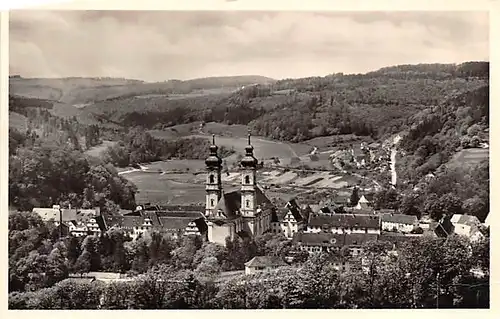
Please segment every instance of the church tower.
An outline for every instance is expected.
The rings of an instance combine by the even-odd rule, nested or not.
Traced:
[[[245,149],[246,153],[241,162],[242,172],[241,179],[242,177],[241,196],[241,213],[243,217],[254,217],[256,209],[256,173],[258,161],[253,154],[253,147],[250,140],[250,134],[248,134],[248,144]]]
[[[221,177],[222,163],[222,159],[217,155],[218,148],[215,143],[215,135],[213,135],[212,145],[210,147],[210,155],[205,161],[206,166],[208,171],[206,183],[206,210],[205,215],[209,216],[211,212],[215,209],[222,195],[222,184]]]

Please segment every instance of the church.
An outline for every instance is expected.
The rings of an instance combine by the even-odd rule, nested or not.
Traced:
[[[258,186],[257,183],[257,174],[258,161],[254,156],[249,133],[248,138],[248,144],[245,149],[246,154],[241,160],[240,164],[241,170],[241,186],[235,189],[224,190],[222,184],[221,176],[222,166],[222,159],[217,155],[218,148],[215,142],[215,135],[210,148],[210,154],[205,163],[207,168],[206,191],[206,203],[205,216],[208,228],[208,241],[223,245],[225,245],[226,238],[234,239],[238,236],[242,238],[258,236],[271,229],[272,216],[275,211],[275,207]]]

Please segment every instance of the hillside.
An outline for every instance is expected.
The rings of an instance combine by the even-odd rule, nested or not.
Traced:
[[[136,80],[109,78],[62,78],[54,79],[32,78],[10,78],[9,85],[10,95],[52,100],[78,107],[84,107],[95,102],[118,98],[122,96],[132,97],[153,94],[187,94],[202,90],[220,89],[233,90],[238,89],[242,86],[255,84],[272,83],[274,80],[265,77],[257,76],[237,76],[233,77],[213,77],[196,79],[184,81],[176,80],[172,80],[163,82],[149,83]],[[206,94],[211,94],[209,90]]]
[[[276,177],[271,184],[281,185],[276,194],[286,193],[284,186],[293,189],[316,187],[336,188],[344,172],[324,173],[336,169],[330,158],[332,152],[353,150],[362,142],[383,144],[384,152],[393,146],[384,142],[401,135],[394,161],[397,174],[397,194],[378,197],[377,206],[386,208],[402,206],[402,211],[425,213],[439,217],[432,209],[441,195],[450,197],[450,207],[458,203],[483,220],[487,214],[488,192],[484,188],[489,182],[487,167],[489,135],[489,62],[469,62],[461,64],[427,64],[394,66],[363,74],[333,74],[328,76],[274,81],[263,77],[227,77],[153,83],[120,79],[12,79],[9,105],[12,134],[11,151],[46,144],[56,148],[72,148],[122,168],[157,161],[162,164],[174,160],[194,160],[201,166],[208,151],[210,134],[217,134],[221,153],[231,171],[246,142],[245,136],[249,128],[254,138],[257,156],[264,161],[264,166],[279,170],[297,170]],[[383,189],[390,181],[389,163],[384,162],[362,169],[353,167],[351,174],[357,178],[341,185],[343,191],[362,182]],[[144,196],[159,177],[148,172],[133,171],[134,182],[144,185]],[[443,181],[456,178],[455,188],[459,198],[438,192]],[[410,196],[415,188],[423,191],[418,203]],[[181,193],[191,186],[182,177],[179,182],[187,184],[178,188]],[[436,183],[427,181],[428,175],[436,177]],[[311,169],[311,175],[295,176]]]

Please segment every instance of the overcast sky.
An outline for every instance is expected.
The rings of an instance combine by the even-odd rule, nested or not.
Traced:
[[[290,77],[321,76],[337,72],[362,73],[397,64],[432,63],[459,63],[472,60],[489,60],[489,28],[488,13],[484,12],[361,12],[353,13],[273,12],[234,12],[116,11],[10,11],[10,73],[30,77],[103,76],[131,78],[154,81],[228,75],[263,75],[278,79]]]

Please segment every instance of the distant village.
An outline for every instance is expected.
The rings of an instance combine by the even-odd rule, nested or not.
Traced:
[[[60,230],[61,236],[96,236],[113,229],[120,230],[134,241],[149,232],[157,232],[175,239],[196,235],[209,242],[225,245],[227,239],[254,237],[267,233],[283,235],[294,244],[295,250],[283,259],[272,256],[256,256],[245,264],[247,274],[272,269],[291,262],[297,254],[305,252],[311,255],[327,252],[342,252],[336,264],[337,270],[344,271],[355,266],[363,266],[361,256],[364,244],[374,241],[390,242],[396,255],[398,246],[407,240],[420,236],[448,236],[453,233],[467,237],[472,241],[480,240],[484,236],[480,230],[482,224],[475,216],[455,214],[452,218],[435,222],[423,216],[420,220],[415,216],[402,214],[395,210],[384,209],[374,210],[371,195],[361,193],[358,202],[350,204],[349,199],[341,197],[326,198],[316,204],[299,204],[296,198],[289,200],[284,207],[276,207],[257,183],[258,160],[254,157],[250,134],[245,152],[240,161],[241,181],[239,187],[224,189],[222,181],[222,160],[217,154],[218,148],[214,136],[210,149],[210,153],[205,162],[207,171],[205,205],[178,205],[162,206],[151,204],[138,205],[134,211],[122,211],[117,215],[108,214],[97,209],[63,208],[56,205],[50,208],[34,207],[33,212],[37,214],[47,223],[54,223]],[[337,152],[331,156],[340,169],[352,158],[359,167],[375,161],[387,161],[387,153],[376,151],[381,145],[362,145],[358,150],[347,150]]]

